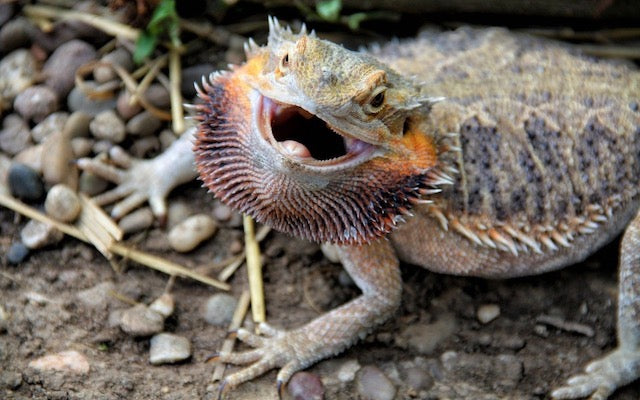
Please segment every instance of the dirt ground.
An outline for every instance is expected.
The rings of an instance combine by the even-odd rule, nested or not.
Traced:
[[[411,265],[403,265],[404,287],[403,304],[396,316],[367,338],[336,358],[323,361],[308,369],[325,381],[327,399],[357,399],[356,381],[343,382],[335,376],[348,365],[375,365],[386,373],[397,387],[396,399],[414,398],[435,399],[545,399],[552,388],[615,345],[616,247],[614,243],[581,265],[541,276],[503,281],[492,281],[437,275]],[[31,254],[27,261],[15,267],[3,263],[0,269],[0,304],[8,316],[0,325],[0,399],[216,399],[216,385],[209,383],[214,366],[203,361],[221,346],[227,332],[206,323],[201,314],[205,300],[217,290],[186,279],[177,279],[171,291],[176,301],[176,313],[166,322],[165,331],[188,337],[194,349],[190,360],[176,365],[151,366],[148,360],[149,339],[130,337],[108,323],[110,311],[130,306],[114,297],[90,307],[78,301],[79,292],[105,282],[113,282],[119,294],[147,304],[164,292],[167,276],[123,261],[124,272],[117,272],[95,249],[68,237],[58,246]],[[357,295],[357,289],[341,280],[341,267],[325,260],[318,246],[272,232],[262,244],[265,256],[264,278],[269,323],[282,327],[295,327],[317,316],[317,309],[328,310]],[[242,236],[239,228],[224,227],[210,241],[188,255],[160,252],[166,257],[194,268],[229,256],[229,243]],[[86,374],[39,372],[27,364],[42,355],[75,349],[88,359],[91,370]],[[401,337],[409,326],[442,326],[445,319],[454,332],[442,338],[433,349],[419,354],[411,347],[403,348]],[[228,393],[227,399],[276,399],[275,370]],[[26,221],[6,209],[0,210],[0,250],[4,255]],[[187,201],[205,212],[213,207],[208,195],[194,183],[180,189],[171,199]],[[593,337],[536,322],[543,315],[556,317],[594,329]],[[404,369],[412,365],[427,365],[428,376],[423,378],[420,391],[405,382]],[[475,312],[482,304],[498,304],[501,314],[487,325],[479,322]],[[640,382],[616,392],[614,400],[640,399]],[[232,292],[236,297],[247,286],[244,267],[232,279]],[[162,231],[154,228],[142,242],[141,249],[162,236]]]

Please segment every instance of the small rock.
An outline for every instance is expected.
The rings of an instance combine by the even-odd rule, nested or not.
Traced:
[[[46,85],[53,89],[56,93],[59,99],[64,99],[75,84],[75,74],[77,69],[84,64],[88,62],[96,59],[97,54],[94,48],[86,42],[76,39],[67,42],[58,47],[50,56],[45,63],[43,67],[43,73],[46,77]]]
[[[345,383],[350,382],[354,380],[358,371],[361,369],[361,366],[356,359],[350,359],[343,362],[344,363],[337,368],[336,374],[339,381]]]
[[[143,137],[137,140],[130,146],[129,151],[132,156],[139,158],[148,158],[148,156],[157,153],[160,149],[160,142],[156,136],[152,135]]]
[[[31,32],[36,29],[30,21],[23,17],[17,17],[3,25],[1,23],[2,28],[0,30],[0,51],[6,53],[22,47],[28,47],[31,41]]]
[[[494,304],[486,304],[478,307],[477,314],[477,318],[481,323],[486,324],[492,321],[497,318],[500,314],[500,309],[498,305]]]
[[[120,143],[126,137],[125,126],[124,122],[119,118],[113,110],[107,110],[101,112],[93,118],[89,126],[91,133],[96,139],[103,140],[107,140],[113,143]]]
[[[7,253],[7,263],[16,265],[19,264],[26,259],[30,252],[29,248],[25,246],[22,242],[17,241],[12,243]]]
[[[83,171],[80,175],[79,182],[79,191],[88,195],[89,196],[94,196],[106,190],[109,184],[108,181],[94,174],[87,171]]]
[[[66,112],[56,112],[49,115],[39,123],[31,130],[31,134],[32,138],[36,143],[40,143],[49,135],[55,132],[60,131],[63,129],[70,115]]]
[[[325,388],[319,376],[315,374],[304,371],[299,371],[293,375],[287,386],[290,396],[295,400],[320,400],[324,399]]]
[[[169,231],[168,238],[170,244],[173,249],[180,252],[187,252],[192,250],[198,246],[203,241],[211,237],[216,232],[217,226],[215,220],[206,214],[198,214],[188,218],[174,227]]]
[[[194,83],[200,84],[201,80],[203,76],[208,77],[211,73],[211,72],[216,70],[215,66],[211,64],[200,64],[185,68],[181,72],[182,75],[181,84],[181,91],[184,97],[188,99],[193,98],[196,94]]]
[[[74,87],[69,93],[67,100],[68,107],[72,112],[81,111],[91,116],[95,116],[101,112],[114,109],[116,105],[116,98],[98,99],[91,99],[78,87]],[[90,81],[86,81],[85,85],[95,88],[96,84]]]
[[[138,305],[123,311],[120,323],[120,326],[123,331],[134,336],[149,336],[161,332],[164,327],[164,316],[156,312],[151,310],[145,304],[138,304]]]
[[[131,233],[136,232],[147,229],[153,225],[155,218],[150,208],[148,207],[137,209],[137,210],[125,216],[118,221],[118,225],[124,233]]]
[[[79,172],[74,162],[73,164],[74,156],[73,149],[71,145],[71,141],[73,133],[71,129],[78,120],[84,120],[86,116],[82,114],[74,113],[68,119],[62,131],[58,131],[51,134],[43,142],[42,165],[47,167],[43,169],[43,178],[46,183],[52,185],[63,183],[75,190],[77,187]]]
[[[227,221],[231,218],[234,211],[228,206],[222,203],[217,203],[219,204],[216,204],[213,210],[213,215],[216,220],[223,222]]]
[[[64,237],[63,233],[51,225],[34,220],[30,220],[23,228],[21,231],[21,239],[25,246],[31,249],[37,249],[58,243]]]
[[[175,303],[174,299],[172,295],[168,293],[165,293],[149,305],[149,309],[156,312],[160,314],[166,318],[173,314],[175,307]]]
[[[94,143],[94,140],[84,137],[75,137],[71,139],[71,145],[74,155],[76,159],[80,158],[87,157],[91,154]]]
[[[166,150],[172,144],[177,140],[177,136],[174,134],[172,130],[168,129],[163,129],[158,136],[161,146],[162,150]]]
[[[28,50],[24,49],[18,49],[3,57],[0,63],[0,104],[5,110],[12,104],[16,96],[22,91],[34,83],[38,70],[36,60]]]
[[[231,321],[238,301],[231,295],[223,293],[218,293],[209,297],[204,308],[204,319],[211,325],[222,327],[227,327]]]
[[[133,135],[139,136],[143,136],[150,135],[154,133],[159,129],[161,125],[161,121],[156,117],[147,111],[143,111],[132,118],[127,122],[126,127],[127,132]]]
[[[149,86],[145,92],[145,96],[146,100],[150,102],[154,106],[160,108],[166,108],[170,106],[170,96],[169,92],[163,85],[158,83],[154,83]]]
[[[0,388],[2,387],[7,388],[11,390],[16,390],[21,386],[23,381],[23,377],[21,373],[16,371],[8,371],[4,370],[6,371],[0,372]]]
[[[130,72],[134,67],[133,59],[131,53],[123,47],[119,47],[102,57],[101,61],[110,64],[117,65]],[[93,71],[95,82],[103,83],[116,78],[117,76],[114,70],[110,66],[102,65],[98,65]]]
[[[37,173],[38,175],[42,175],[42,158],[43,146],[40,144],[28,147],[13,157],[13,161],[16,163],[23,164],[27,166]]]
[[[35,85],[26,89],[17,95],[14,102],[14,109],[26,120],[32,120],[37,123],[42,121],[49,115],[58,109],[58,99],[55,92],[45,85]]]
[[[44,185],[39,175],[31,168],[23,164],[17,163],[13,163],[9,170],[8,177],[9,188],[14,197],[27,201],[36,201],[42,198],[44,191]]]
[[[396,345],[403,348],[408,348],[417,353],[428,355],[432,353],[439,344],[453,335],[457,329],[457,324],[454,316],[448,314],[444,314],[435,322],[430,324],[418,323],[407,326],[396,338]]]
[[[426,390],[430,389],[434,384],[434,380],[432,376],[426,371],[422,368],[418,367],[411,367],[404,370],[404,374],[405,378],[404,381],[408,387],[415,391],[419,391]]]
[[[57,184],[50,189],[44,202],[45,210],[51,217],[62,222],[72,222],[77,218],[81,210],[81,204],[79,198],[75,192],[64,184]]]
[[[27,148],[31,142],[31,133],[29,127],[21,117],[15,114],[10,114],[3,119],[3,128],[0,132],[0,150],[1,150],[10,155],[15,155]]]
[[[506,389],[511,389],[517,386],[523,376],[524,370],[523,363],[516,356],[509,354],[501,354],[494,356],[483,354],[470,354],[452,351],[447,351],[441,355],[440,359],[445,370],[450,373],[454,373],[457,379],[462,380],[471,379],[491,382],[499,388]]]
[[[169,204],[167,215],[167,227],[170,229],[180,223],[184,221],[193,214],[188,204],[182,201],[174,201]]]
[[[90,288],[80,291],[76,295],[76,297],[81,304],[89,308],[100,309],[106,309],[109,303],[111,303],[113,299],[113,293],[116,293],[116,289],[114,283],[109,281],[104,281]]]
[[[90,366],[85,356],[74,350],[48,355],[46,355],[30,362],[29,363],[29,367],[43,371],[59,371],[77,374],[86,374],[90,371]]]
[[[152,337],[150,341],[150,363],[154,365],[173,363],[188,359],[191,355],[191,345],[189,340],[184,337],[167,333],[161,333]]]
[[[87,137],[89,136],[89,128],[92,116],[88,114],[81,111],[76,111],[71,114],[64,125],[63,129],[70,138]]]
[[[0,26],[4,25],[6,23],[13,17],[16,10],[15,11],[14,3],[10,2],[0,2]]]
[[[131,93],[127,90],[122,90],[119,95],[117,99],[116,110],[117,108],[118,113],[123,119],[127,121],[142,111],[142,107],[136,102],[131,105]]]
[[[396,392],[396,388],[388,377],[378,368],[374,366],[364,366],[358,373],[356,379],[356,391],[364,398],[372,400],[392,400],[394,397]]]

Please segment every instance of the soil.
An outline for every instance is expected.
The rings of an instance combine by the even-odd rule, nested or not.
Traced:
[[[364,340],[333,359],[322,361],[308,369],[326,381],[326,399],[357,399],[355,381],[341,382],[335,378],[337,369],[356,360],[361,366],[374,365],[386,372],[397,387],[396,398],[455,399],[547,399],[549,390],[583,368],[586,362],[605,353],[615,345],[615,328],[617,243],[613,243],[584,263],[546,275],[502,281],[493,281],[439,275],[411,265],[403,265],[404,291],[402,307],[393,318]],[[216,289],[185,279],[177,279],[170,290],[176,301],[176,312],[167,321],[165,330],[187,337],[193,345],[193,355],[188,361],[175,365],[151,366],[148,360],[149,338],[133,338],[108,325],[110,311],[131,306],[115,297],[90,308],[78,301],[78,292],[105,282],[113,282],[120,296],[148,304],[164,292],[168,279],[164,274],[122,261],[119,273],[95,249],[68,237],[60,245],[33,253],[19,266],[0,266],[0,304],[10,317],[0,325],[0,399],[208,399],[217,397],[217,386],[210,381],[214,365],[204,361],[221,346],[227,331],[204,322],[201,308]],[[295,327],[359,294],[341,275],[341,267],[326,260],[317,245],[273,232],[263,241],[265,289],[269,323],[279,327]],[[153,244],[164,232],[156,227],[140,243],[140,247],[191,267],[201,266],[229,256],[229,243],[241,237],[240,229],[223,226],[214,238],[187,255],[157,251]],[[429,354],[416,354],[415,350],[399,348],[397,340],[407,326],[435,323],[445,318],[455,321],[456,332],[443,338]],[[41,372],[29,367],[29,362],[43,355],[75,349],[89,359],[90,373],[77,375],[67,372]],[[275,370],[228,393],[226,399],[276,399]],[[0,213],[0,249],[4,254],[26,221],[3,209]],[[192,183],[178,190],[171,200],[182,200],[207,213],[214,205],[205,191]],[[432,366],[421,392],[404,383],[403,367],[418,362]],[[552,315],[593,328],[595,334],[591,337],[536,322],[541,315]],[[501,315],[485,325],[479,322],[475,312],[482,304],[498,304]],[[612,399],[627,400],[640,398],[640,382],[619,390]],[[244,266],[231,278],[232,294],[238,296],[247,283]],[[453,357],[458,361],[457,368],[448,369],[444,364]],[[502,372],[499,363],[508,355],[507,370]]]

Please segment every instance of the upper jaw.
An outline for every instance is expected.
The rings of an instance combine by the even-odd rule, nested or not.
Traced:
[[[344,131],[338,129],[302,107],[297,105],[280,101],[262,94],[258,89],[254,91],[252,110],[260,136],[265,140],[283,157],[308,169],[322,171],[347,169],[361,164],[376,156],[381,151],[378,147],[358,139]]]

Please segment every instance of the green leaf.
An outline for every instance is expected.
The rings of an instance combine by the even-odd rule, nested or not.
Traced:
[[[155,48],[157,44],[158,35],[153,35],[146,31],[143,31],[140,35],[137,41],[133,56],[135,64],[140,64],[145,58],[151,55]]]
[[[358,30],[360,26],[360,23],[368,19],[368,15],[367,14],[363,12],[358,12],[360,13],[355,13],[348,16],[347,20],[347,24],[351,30]]]
[[[318,2],[316,6],[316,10],[319,16],[328,21],[335,22],[339,19],[340,13],[342,8],[342,4],[341,0],[324,0]]]

